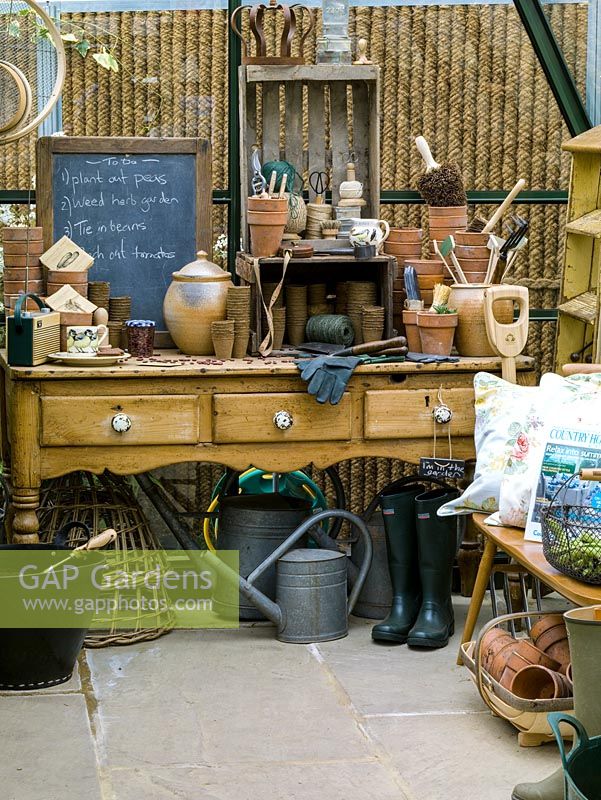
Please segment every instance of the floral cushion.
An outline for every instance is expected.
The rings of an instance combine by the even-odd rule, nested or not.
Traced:
[[[547,415],[564,396],[568,397],[571,389],[559,375],[549,374],[544,385],[532,387],[516,385],[492,374],[477,373],[474,380],[476,421],[475,430],[476,467],[473,481],[460,497],[442,506],[437,513],[441,516],[479,512],[492,513],[498,510],[501,485],[504,475],[513,476],[520,483],[530,479],[529,472],[542,444],[544,427]]]
[[[528,437],[528,431],[518,434],[518,440],[507,460],[500,485],[498,513],[493,521],[503,525],[525,527],[532,494],[537,484],[542,454],[545,444],[545,436]],[[562,406],[574,402],[589,401],[598,402],[598,396],[601,389],[601,374],[579,375],[563,378],[551,373],[547,373],[541,377],[540,388],[549,400],[550,409],[555,409],[558,414],[562,416]],[[554,402],[555,395],[559,401]]]

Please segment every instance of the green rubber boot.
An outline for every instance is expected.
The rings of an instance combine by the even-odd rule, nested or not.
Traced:
[[[408,633],[414,623],[419,611],[421,600],[421,588],[419,580],[414,503],[416,496],[424,492],[424,486],[420,484],[410,484],[389,494],[383,493],[380,498],[385,528],[388,563],[393,592],[392,606],[388,618],[372,627],[372,638],[376,641],[392,642],[402,644],[406,642]]]
[[[599,691],[599,666],[601,662],[601,621],[594,618],[594,607],[572,609],[564,615],[569,637],[574,691],[574,714],[585,728],[589,736],[601,736],[601,691]],[[564,800],[564,770],[560,768],[543,780],[533,783],[524,783],[516,785],[512,794],[512,800]]]
[[[418,617],[408,636],[407,642],[410,646],[430,648],[440,648],[446,646],[450,637],[454,631],[454,617],[451,597],[452,575],[453,564],[457,551],[457,519],[453,517],[437,517],[437,509],[457,496],[456,492],[441,488],[420,494],[415,500],[419,571],[422,588],[422,603]]]

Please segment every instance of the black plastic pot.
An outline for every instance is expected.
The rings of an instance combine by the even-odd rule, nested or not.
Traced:
[[[81,620],[86,624],[86,628],[38,629],[20,629],[4,628],[0,629],[0,690],[22,691],[40,689],[64,683],[71,678],[76,660],[82,647],[91,619],[91,614]],[[84,529],[89,540],[91,534],[89,528],[83,522],[69,522],[58,532],[52,544],[16,545],[0,545],[0,560],[3,552],[10,550],[20,550],[29,549],[53,551],[68,551],[67,542],[68,533],[75,528]]]

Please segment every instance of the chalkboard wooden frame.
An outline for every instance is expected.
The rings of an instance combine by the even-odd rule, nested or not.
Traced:
[[[193,138],[98,137],[40,137],[36,144],[37,174],[36,208],[37,224],[43,227],[45,249],[53,245],[54,211],[53,161],[56,154],[72,154],[131,155],[154,154],[163,155],[190,154],[195,156],[196,172],[196,250],[204,250],[210,254],[213,246],[212,235],[212,177],[211,146],[208,140]],[[166,343],[165,337],[161,336],[161,344]]]

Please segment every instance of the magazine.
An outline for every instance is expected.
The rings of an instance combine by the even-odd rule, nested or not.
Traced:
[[[525,540],[542,542],[541,523],[541,514],[556,497],[555,502],[567,505],[579,505],[601,508],[601,483],[580,480],[577,476],[565,485],[569,478],[585,468],[601,468],[601,429],[587,426],[577,417],[569,427],[558,423],[548,425],[536,487],[532,493],[525,535]]]

